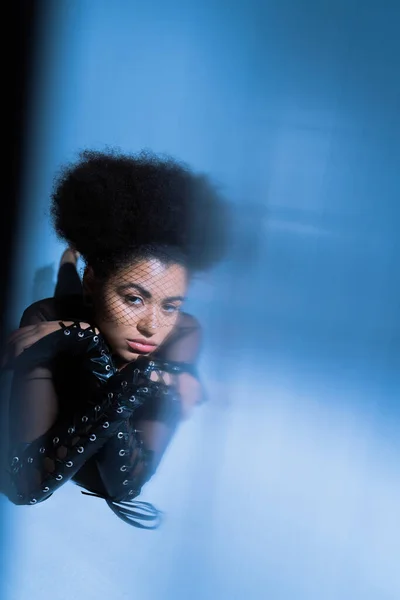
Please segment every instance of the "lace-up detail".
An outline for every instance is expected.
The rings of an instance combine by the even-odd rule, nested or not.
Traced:
[[[47,336],[23,353],[16,362],[16,375],[22,375],[37,365],[48,364],[55,355],[76,357],[96,389],[86,385],[79,387],[81,380],[75,375],[73,363],[62,371],[64,379],[56,378],[62,406],[71,409],[60,413],[53,426],[31,443],[21,443],[14,446],[8,462],[9,486],[9,497],[16,504],[36,504],[49,498],[61,485],[72,479],[86,490],[84,494],[102,497],[117,516],[133,526],[152,529],[158,526],[162,514],[150,504],[136,500],[144,484],[152,477],[181,418],[181,401],[176,384],[179,374],[185,372],[196,376],[194,364],[198,345],[198,327],[193,319],[186,314],[180,322],[179,329],[168,338],[168,343],[151,357],[140,357],[118,372],[107,344],[93,326],[83,328],[78,320],[67,326],[60,322],[60,330]],[[74,402],[74,380],[79,394]],[[58,320],[52,316],[48,311],[48,320]],[[32,311],[27,311],[27,318],[32,319]],[[64,389],[66,375],[69,386]],[[65,319],[71,322],[65,309]]]

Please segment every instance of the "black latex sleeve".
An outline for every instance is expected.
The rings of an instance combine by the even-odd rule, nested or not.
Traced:
[[[111,359],[110,351],[101,335],[97,333],[92,326],[82,328],[81,323],[75,321],[69,327],[60,322],[60,329],[44,337],[22,353],[14,362],[13,367],[17,377],[37,367],[50,364],[54,358],[64,351],[72,356],[82,357],[82,365],[101,382],[107,381],[116,371]]]
[[[115,501],[128,500],[139,495],[142,487],[152,476],[171,437],[181,418],[181,401],[173,382],[168,385],[164,383],[163,375],[168,374],[174,376],[186,371],[188,367],[182,363],[141,359],[127,369],[132,369],[139,383],[138,390],[147,394],[147,400],[122,424],[116,436],[107,442],[95,459],[109,498]],[[157,373],[157,381],[151,381],[152,373]]]
[[[109,452],[115,449],[114,445],[125,439],[128,423],[140,408],[154,403],[155,398],[163,394],[168,404],[180,406],[179,400],[175,395],[172,387],[149,379],[149,370],[130,366],[111,376],[89,403],[75,414],[69,423],[58,421],[42,436],[28,444],[20,444],[14,449],[9,464],[10,486],[9,498],[16,504],[33,504],[45,500],[61,486],[72,478],[88,459],[95,455],[109,440],[114,440]],[[122,465],[118,468],[115,459],[110,464],[106,459],[103,468],[111,495],[120,495],[120,484],[126,492],[126,497],[132,496],[135,491],[131,484],[127,489],[121,476],[126,472],[123,466],[129,471],[129,479],[135,475],[133,465]],[[132,461],[132,453],[127,452],[127,458]]]
[[[39,365],[49,365],[58,353],[65,352],[80,357],[83,366],[97,381],[99,387],[95,404],[86,406],[72,416],[70,422],[66,423],[59,417],[50,429],[30,443],[15,443],[12,439],[8,467],[8,497],[16,504],[33,504],[47,498],[61,485],[73,476],[80,467],[107,439],[105,422],[112,408],[118,408],[119,419],[123,412],[123,406],[116,406],[112,390],[114,382],[107,389],[103,388],[117,372],[112,362],[109,350],[102,337],[91,327],[83,328],[78,321],[67,327],[60,322],[60,329],[40,340],[22,353],[13,363],[15,381],[23,380],[30,371]],[[129,410],[134,407],[129,402]]]

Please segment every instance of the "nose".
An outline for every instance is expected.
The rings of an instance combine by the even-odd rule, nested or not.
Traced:
[[[158,312],[156,307],[151,307],[146,313],[138,323],[137,328],[140,333],[146,337],[150,338],[156,333],[159,327]]]

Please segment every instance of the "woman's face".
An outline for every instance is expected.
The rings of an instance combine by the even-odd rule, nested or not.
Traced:
[[[148,355],[154,352],[164,341],[174,328],[186,293],[188,280],[186,269],[178,264],[167,265],[156,259],[145,259],[121,270],[106,281],[94,295],[93,301],[97,326],[108,342],[112,350],[124,362],[129,362],[141,355]]]

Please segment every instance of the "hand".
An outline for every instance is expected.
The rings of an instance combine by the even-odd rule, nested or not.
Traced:
[[[175,384],[181,400],[182,415],[182,419],[188,419],[192,414],[194,407],[201,401],[202,395],[202,387],[199,381],[189,373],[185,372],[178,374],[175,381],[171,374],[164,372],[163,375],[163,380],[166,385],[173,385]],[[153,381],[160,381],[157,372],[152,371],[150,378]]]
[[[202,391],[202,387],[199,381],[194,377],[188,373],[181,373],[178,377],[178,391],[181,397],[182,413],[182,419],[189,419],[192,414],[195,407],[201,401],[203,392]]]
[[[27,349],[43,338],[61,329],[60,321],[48,321],[37,324],[23,327],[13,332],[9,337],[6,344],[6,348],[1,361],[1,368],[5,368],[10,363],[20,355]],[[73,321],[62,321],[67,327],[73,324]],[[81,323],[82,328],[85,329],[91,326],[87,323]]]
[[[182,414],[181,412],[182,419],[188,419],[191,415],[196,405],[197,405],[201,402],[203,395],[203,389],[201,383],[194,376],[186,372],[179,373],[176,377],[166,371],[162,371],[161,378],[157,371],[152,371],[149,378],[152,381],[157,382],[161,381],[168,386],[174,386],[180,397]],[[126,372],[128,377],[131,373],[132,375],[137,366],[134,360],[123,367],[121,371]]]

